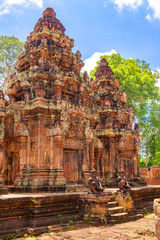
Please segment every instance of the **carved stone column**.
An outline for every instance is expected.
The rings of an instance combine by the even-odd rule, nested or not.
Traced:
[[[87,119],[86,124],[85,132],[86,140],[86,152],[85,150],[86,156],[84,158],[83,166],[83,170],[85,178],[85,180],[87,183],[90,175],[89,171],[90,173],[90,158],[89,154],[90,148],[89,146],[93,138],[93,134],[90,128],[90,123],[89,119]]]
[[[0,141],[0,193],[7,193],[7,188],[5,188],[4,181],[4,171],[6,167],[5,164],[5,152],[4,154],[5,149],[5,145],[1,139]]]
[[[110,168],[110,172],[113,177],[116,171],[115,166],[116,149],[116,142],[114,137],[111,137],[110,140],[110,166],[109,166]]]
[[[54,185],[57,186],[64,186],[66,183],[64,176],[63,165],[62,167],[63,161],[63,154],[64,136],[62,134],[59,123],[54,124],[56,125],[54,131],[53,130],[53,135],[54,153],[53,171],[54,177]]]
[[[25,173],[23,173],[27,171],[27,138],[29,137],[25,136],[20,136],[19,138],[18,136],[19,148],[19,171],[18,176],[15,180],[14,185],[16,186],[20,186],[25,185],[24,181]],[[28,181],[26,185],[29,185]],[[25,180],[26,182],[26,179]],[[28,180],[29,182],[29,179]]]
[[[97,170],[98,174],[98,175],[102,175],[100,173],[99,162],[101,161],[103,148],[103,144],[101,140],[99,138],[95,137],[94,140],[95,155],[95,161],[93,167],[93,168]]]
[[[90,176],[90,175],[89,160],[90,162],[89,155],[89,144],[91,143],[91,139],[87,138],[89,139],[86,139],[85,154],[87,156],[84,157],[83,168],[84,175],[85,179],[85,183],[86,181],[87,183]]]
[[[0,193],[4,193],[8,191],[7,190],[4,186],[4,173],[7,167],[6,164],[7,166],[5,155],[5,141],[4,143],[5,131],[4,125],[5,121],[5,101],[4,94],[2,90],[0,90]]]

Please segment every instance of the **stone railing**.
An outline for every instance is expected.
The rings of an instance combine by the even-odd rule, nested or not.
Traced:
[[[155,216],[156,224],[155,228],[158,239],[160,240],[160,199],[155,199],[154,202],[154,208]]]

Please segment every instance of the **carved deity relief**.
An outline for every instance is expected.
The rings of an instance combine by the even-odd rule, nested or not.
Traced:
[[[90,121],[88,118],[86,121],[85,134],[86,138],[89,139],[93,139],[93,133],[90,126]]]
[[[68,116],[68,112],[64,110],[61,111],[60,120],[60,125],[62,130],[62,134],[65,135],[67,134],[68,130],[68,123],[69,117]]]
[[[49,149],[48,148],[44,150],[43,157],[43,167],[45,168],[49,168],[50,167],[50,163],[51,161],[49,153]]]
[[[69,123],[68,128],[68,132],[66,136],[68,137],[72,137],[83,138],[85,137],[85,128],[86,124],[85,120],[84,120],[78,116],[76,115],[70,115]]]
[[[34,168],[37,166],[37,146],[36,142],[31,142],[31,159],[30,166]]]
[[[54,137],[55,136],[58,135],[62,135],[62,133],[59,121],[56,121],[54,125],[53,132]]]
[[[78,91],[78,87],[76,82],[71,79],[68,79],[65,84],[64,89],[68,89],[66,90],[77,92]]]
[[[125,149],[126,147],[126,136],[125,138],[124,136],[120,138],[118,144],[118,148],[121,149]]]
[[[21,117],[20,115],[14,115],[15,122],[14,127],[14,135],[17,136],[28,136],[28,130],[25,124],[22,122]]]
[[[15,123],[14,132],[15,136],[28,136],[28,130],[24,123],[22,122],[18,122],[20,123]]]

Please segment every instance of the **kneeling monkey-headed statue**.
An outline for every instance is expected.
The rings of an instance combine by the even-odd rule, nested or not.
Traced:
[[[94,168],[91,172],[91,177],[89,178],[89,182],[90,188],[93,193],[103,192],[104,190],[102,186],[99,178],[98,177],[97,172]]]

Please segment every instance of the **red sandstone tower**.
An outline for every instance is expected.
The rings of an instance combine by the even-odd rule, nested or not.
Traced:
[[[56,15],[52,8],[47,8],[36,24],[34,30],[27,39],[25,46],[25,50],[19,57],[15,67],[17,71],[14,75],[10,76],[7,92],[9,99],[8,106],[4,106],[4,99],[1,99],[0,118],[0,128],[1,132],[0,137],[0,175],[5,185],[11,185],[15,186],[22,191],[32,191],[45,190],[57,191],[63,190],[66,184],[84,184],[88,182],[89,171],[94,167],[98,170],[103,182],[107,186],[116,186],[116,177],[117,173],[121,167],[126,170],[128,179],[134,181],[138,174],[139,129],[137,125],[132,130],[132,124],[134,117],[133,106],[126,107],[126,97],[125,92],[119,91],[119,84],[118,80],[113,78],[113,73],[104,58],[102,59],[95,75],[97,80],[91,82],[86,71],[83,77],[80,76],[80,72],[83,65],[80,52],[73,53],[72,49],[74,45],[74,41],[65,34],[65,29],[61,22],[56,18]]]
[[[101,148],[98,149],[96,161],[96,165],[100,172],[103,179],[105,179],[105,184],[108,186],[114,186],[117,178],[117,172],[122,168],[125,170],[127,179],[133,181],[139,174],[138,153],[140,149],[140,143],[139,128],[137,124],[135,126],[133,131],[134,110],[132,105],[126,106],[127,100],[125,91],[119,91],[120,84],[117,78],[113,78],[113,73],[111,69],[105,59],[103,58],[100,63],[98,68],[95,74],[96,80],[92,83],[95,95],[97,100],[99,119],[96,129],[96,135],[100,142],[101,140]]]

